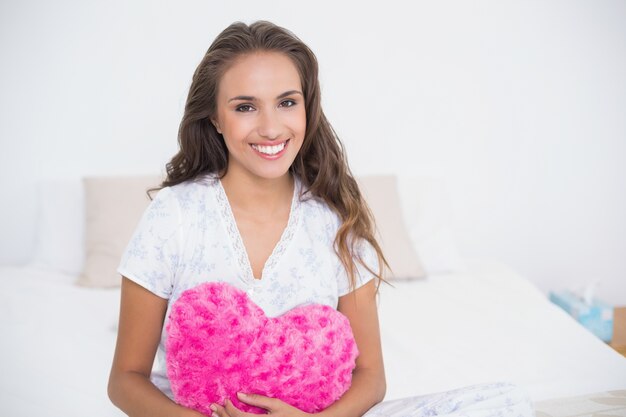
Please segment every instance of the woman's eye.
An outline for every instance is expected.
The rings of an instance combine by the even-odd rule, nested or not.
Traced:
[[[248,105],[242,105],[238,107],[237,106],[236,111],[241,112],[247,112],[252,111],[248,109],[252,109],[252,106]]]
[[[297,104],[296,103],[294,100],[293,100],[289,99],[282,102],[281,105],[285,107],[291,107]]]

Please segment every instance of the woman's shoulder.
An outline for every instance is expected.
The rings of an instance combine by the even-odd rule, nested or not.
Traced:
[[[301,204],[305,213],[304,218],[311,222],[319,223],[336,228],[340,225],[340,217],[329,205],[326,201],[319,197],[314,195],[307,190],[307,192],[303,192],[300,198]],[[306,190],[306,187],[301,187],[301,191]]]
[[[187,211],[201,207],[205,208],[213,199],[209,197],[217,185],[218,179],[214,174],[204,174],[195,178],[173,185],[164,187],[159,190],[154,200],[158,200],[164,203],[168,202],[178,205],[181,211]]]

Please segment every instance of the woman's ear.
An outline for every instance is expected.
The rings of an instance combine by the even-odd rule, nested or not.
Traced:
[[[219,125],[215,120],[211,119],[211,122],[214,126],[220,135],[221,134],[223,133],[221,131]]]

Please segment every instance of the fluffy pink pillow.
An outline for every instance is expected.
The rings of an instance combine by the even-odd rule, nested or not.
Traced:
[[[349,388],[358,351],[349,322],[345,316],[329,306],[313,304],[295,308],[278,317],[270,318],[242,291],[226,283],[208,282],[186,291],[173,303],[166,329],[167,333],[166,349],[167,372],[175,399],[180,404],[211,416],[210,404],[217,403],[222,405],[227,397],[235,406],[247,412],[264,413],[262,409],[239,402],[236,392],[260,394],[279,399],[299,409],[310,413],[319,412],[340,398]]]

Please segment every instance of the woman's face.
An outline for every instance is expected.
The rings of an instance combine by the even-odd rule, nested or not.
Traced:
[[[223,137],[229,153],[228,174],[245,175],[268,179],[281,177],[287,173],[303,143],[306,126],[306,115],[300,78],[296,67],[286,55],[281,53],[264,51],[244,55],[238,58],[235,62],[225,73],[219,83],[217,102],[217,117],[212,121],[218,131]]]

